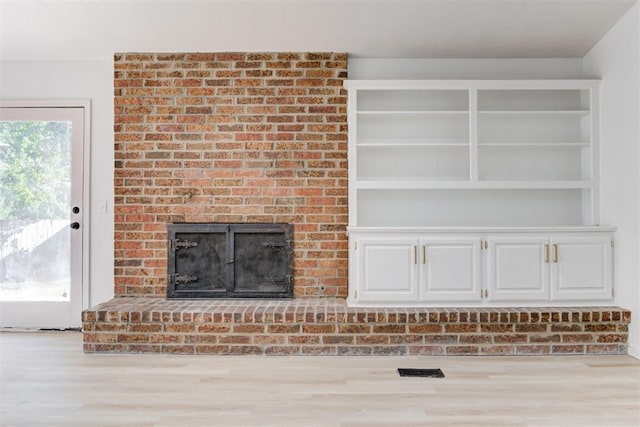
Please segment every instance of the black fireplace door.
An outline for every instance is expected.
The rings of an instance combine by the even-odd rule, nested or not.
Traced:
[[[293,226],[289,224],[230,224],[174,223],[168,225],[168,281],[167,294],[169,298],[293,298]]]

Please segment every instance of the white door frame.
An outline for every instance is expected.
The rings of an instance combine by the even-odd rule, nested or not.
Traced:
[[[60,99],[56,100],[0,100],[0,108],[79,108],[83,109],[83,151],[81,159],[77,156],[72,158],[72,162],[82,161],[82,225],[82,246],[81,250],[82,256],[82,282],[81,286],[82,290],[81,307],[82,310],[89,308],[90,294],[89,282],[90,276],[90,199],[90,184],[91,138],[91,101],[88,99]],[[52,327],[72,328],[81,327],[82,324],[80,314],[74,323],[70,325],[52,325]]]

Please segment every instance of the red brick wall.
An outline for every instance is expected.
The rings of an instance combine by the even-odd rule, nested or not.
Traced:
[[[347,53],[121,53],[114,56],[115,204],[115,295],[120,296],[145,295],[163,297],[166,293],[166,222],[289,222],[295,225],[295,297],[328,296],[346,297],[347,291],[347,158],[346,91],[341,87],[347,75]]]

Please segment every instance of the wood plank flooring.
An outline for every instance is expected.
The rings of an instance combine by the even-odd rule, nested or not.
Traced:
[[[223,356],[129,355],[83,354],[81,333],[75,332],[1,332],[0,337],[0,426],[310,426],[325,427],[468,426],[640,426],[640,361],[627,356],[437,357]],[[442,368],[447,378],[400,378],[395,370],[399,367]]]

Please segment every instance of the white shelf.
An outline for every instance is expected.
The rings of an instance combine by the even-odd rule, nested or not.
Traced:
[[[477,112],[481,116],[485,115],[502,116],[510,116],[525,117],[529,116],[534,117],[560,117],[564,116],[569,117],[584,117],[590,114],[590,111],[586,110],[511,110],[482,110]]]
[[[592,145],[588,143],[578,142],[479,142],[478,145],[480,147],[547,147],[552,148],[556,147],[561,148],[563,147],[578,148],[590,147]]]
[[[444,91],[452,91],[474,89],[482,91],[522,91],[526,90],[539,91],[552,91],[585,90],[592,88],[596,88],[600,81],[596,79],[529,79],[507,80],[495,80],[485,79],[481,80],[445,79],[362,79],[360,80],[346,80],[343,85],[350,90],[366,91],[367,90],[378,91],[405,90],[410,92],[422,90],[427,91],[437,90]]]
[[[553,180],[545,181],[501,181],[493,180],[491,181],[479,181],[474,188],[483,189],[589,189],[592,185],[590,181],[586,180],[579,180],[551,181]]]
[[[490,190],[537,189],[589,189],[592,185],[590,181],[582,180],[560,181],[479,181],[472,182],[466,179],[454,180],[449,179],[440,181],[436,180],[402,180],[390,178],[385,180],[364,180],[360,179],[356,184],[357,190],[412,190],[445,189],[476,190]]]
[[[347,232],[376,233],[392,234],[401,233],[472,233],[505,233],[509,234],[514,233],[576,233],[611,233],[616,231],[618,227],[606,226],[480,226],[455,226],[446,225],[442,226],[406,226],[386,227],[364,226],[347,227]]]
[[[395,110],[362,110],[357,112],[358,115],[397,115],[401,116],[418,115],[436,115],[441,116],[456,115],[454,116],[463,115],[469,115],[469,111],[445,110],[401,110],[403,111]]]
[[[356,147],[363,148],[391,148],[414,147],[469,147],[469,142],[453,141],[449,142],[445,141],[425,141],[421,140],[387,141],[383,142],[358,142]]]
[[[347,84],[350,99],[349,110],[349,226],[355,226],[442,225],[478,224],[551,226],[556,225],[585,226],[598,223],[598,187],[597,82],[581,80],[473,81],[351,81]]]

